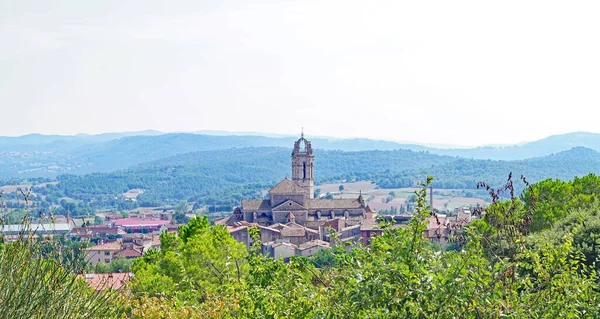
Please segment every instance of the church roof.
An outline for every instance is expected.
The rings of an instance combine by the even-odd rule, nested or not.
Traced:
[[[275,211],[286,211],[297,210],[295,211],[302,210],[306,210],[306,208],[298,203],[292,200],[287,200],[278,205],[274,206],[273,209]]]
[[[305,207],[312,210],[342,209],[355,209],[362,208],[361,203],[356,199],[305,199]]]
[[[280,194],[287,194],[304,193],[305,191],[300,187],[296,184],[287,178],[285,178],[270,190],[269,189],[269,193]]]
[[[247,212],[250,211],[261,211],[265,210],[267,211],[271,209],[270,201],[268,200],[242,200],[242,210]]]

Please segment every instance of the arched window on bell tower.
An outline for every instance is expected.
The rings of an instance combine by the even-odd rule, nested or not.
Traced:
[[[303,162],[303,179],[306,179],[307,177],[306,166],[306,162]]]

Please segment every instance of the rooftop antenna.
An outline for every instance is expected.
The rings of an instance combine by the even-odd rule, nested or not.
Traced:
[[[301,137],[304,138],[304,135],[303,128],[302,126],[301,133]]]

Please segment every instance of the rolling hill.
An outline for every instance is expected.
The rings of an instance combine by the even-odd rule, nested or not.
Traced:
[[[138,199],[142,201],[158,201],[162,203],[173,203],[179,200],[187,200],[203,204],[236,205],[241,198],[260,197],[260,191],[273,185],[284,177],[290,175],[289,148],[263,147],[196,152],[184,154],[139,165],[129,169],[110,173],[98,173],[86,175],[64,175],[57,177],[60,181],[58,188],[67,196],[78,199],[90,199],[100,194],[117,196],[131,189],[139,188],[146,190]],[[570,179],[591,173],[600,174],[600,153],[590,149],[578,147],[554,155],[519,161],[501,161],[466,159],[405,150],[349,152],[318,150],[315,155],[315,177],[318,183],[340,180],[371,180],[383,188],[413,187],[424,181],[426,173],[435,177],[433,186],[437,188],[452,188],[475,189],[478,182],[484,181],[494,186],[502,185],[511,171],[517,180],[522,173],[531,182],[551,178]]]
[[[155,131],[144,132],[112,133],[97,135],[51,136],[34,134],[20,137],[0,137],[0,178],[54,177],[65,173],[82,174],[97,172],[108,172],[127,169],[143,163],[155,161],[191,152],[210,151],[256,147],[282,147],[289,148],[297,137],[269,137],[254,135],[214,135],[183,133],[165,134]],[[408,150],[452,157],[497,160],[521,160],[546,156],[580,146],[600,151],[600,134],[580,132],[552,136],[545,139],[520,145],[501,147],[482,147],[467,149],[449,149],[433,148],[419,145],[364,139],[340,139],[318,138],[312,139],[313,147],[320,150],[335,150],[347,152],[372,151]]]

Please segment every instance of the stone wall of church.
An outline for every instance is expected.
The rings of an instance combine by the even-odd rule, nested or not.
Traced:
[[[244,211],[243,213],[244,219],[245,221],[250,222],[259,222],[272,219],[272,212],[270,211],[254,212],[248,211]]]
[[[271,197],[271,207],[274,207],[288,200],[292,200],[297,203],[301,205],[304,205],[304,201],[305,197],[304,194],[289,195],[279,194],[272,194]]]
[[[347,217],[358,216],[362,217],[366,211],[362,208],[356,209],[337,209],[319,210],[311,211],[309,215],[317,219],[322,218],[327,218],[331,219],[339,217]]]

